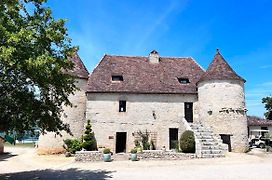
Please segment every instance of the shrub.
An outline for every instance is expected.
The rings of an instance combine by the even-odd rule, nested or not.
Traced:
[[[79,140],[75,139],[67,139],[65,140],[64,141],[65,145],[64,146],[65,150],[71,153],[71,154],[75,154],[76,151],[80,151],[82,147],[81,146],[81,142]]]
[[[146,130],[145,132],[139,131],[137,132],[138,134],[141,138],[142,146],[144,150],[149,150],[150,148],[150,143],[148,142],[149,140],[149,132]]]
[[[137,148],[132,148],[134,149],[131,149],[130,153],[135,154],[137,153]]]
[[[112,151],[108,148],[104,148],[103,153],[104,154],[110,154],[111,152]]]
[[[88,119],[87,124],[85,128],[86,129],[84,133],[83,140],[84,138],[84,143],[83,141],[82,146],[85,150],[89,151],[96,150],[95,143],[94,133],[92,131],[91,127],[92,127],[90,123],[90,119],[89,121]]]
[[[195,142],[194,133],[191,131],[188,130],[186,131],[181,135],[180,140],[180,147],[182,151],[182,152],[187,153],[195,153]]]

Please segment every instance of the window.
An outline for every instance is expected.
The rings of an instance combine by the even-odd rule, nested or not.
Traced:
[[[112,77],[112,81],[116,82],[121,81],[123,81],[123,76],[121,75],[113,75]]]
[[[120,101],[119,102],[119,112],[126,112],[126,101],[122,101],[124,100]]]
[[[187,78],[178,78],[179,83],[183,84],[187,84],[190,83],[189,79]]]

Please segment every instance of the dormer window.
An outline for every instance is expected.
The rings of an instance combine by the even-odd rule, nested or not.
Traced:
[[[190,83],[189,79],[187,78],[178,78],[179,83],[183,84],[187,84]]]
[[[121,75],[113,75],[112,78],[113,83],[114,82],[118,82],[123,81],[123,76]]]

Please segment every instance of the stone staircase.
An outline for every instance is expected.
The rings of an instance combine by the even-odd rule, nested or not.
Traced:
[[[199,122],[194,122],[196,123],[189,123],[190,126],[192,131],[194,132],[196,144],[196,153],[197,157],[205,158],[224,157],[225,157],[225,153],[227,152],[228,148],[229,147],[225,144],[223,144],[221,139],[219,135],[214,134],[211,128],[203,125],[203,124]]]

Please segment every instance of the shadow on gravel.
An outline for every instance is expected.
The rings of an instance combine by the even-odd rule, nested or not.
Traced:
[[[3,153],[5,154],[0,154],[0,161],[4,161],[9,158],[16,156],[18,155],[14,155],[8,152]]]
[[[94,170],[96,171],[86,170],[81,170],[74,168],[70,168],[72,169],[62,170],[50,170],[52,169],[40,170],[28,171],[12,173],[4,174],[0,174],[0,179],[7,180],[18,180],[16,179],[25,180],[31,180],[35,179],[42,180],[57,180],[55,179],[62,180],[62,179],[69,180],[77,180],[81,179],[92,180],[103,180],[112,178],[111,173],[115,172],[114,171]]]

